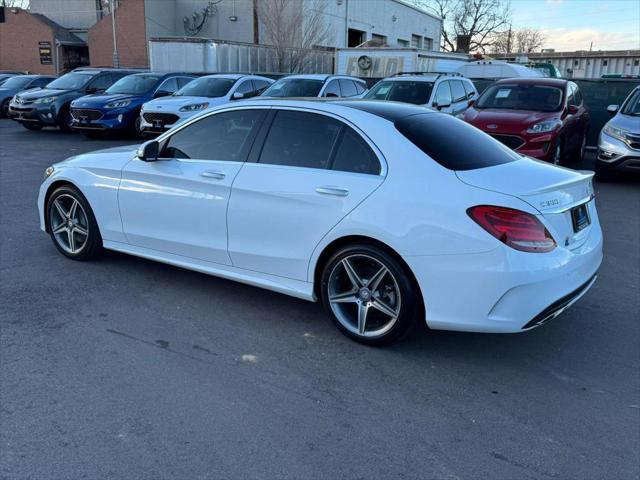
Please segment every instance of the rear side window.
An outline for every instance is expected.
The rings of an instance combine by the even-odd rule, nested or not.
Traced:
[[[328,168],[332,150],[342,126],[338,121],[323,115],[292,111],[278,111],[274,119],[265,142],[259,159],[260,163],[322,169]]]
[[[340,87],[342,94],[343,97],[349,97],[356,96],[358,93],[353,81],[346,79],[341,79],[339,80],[340,84]]]
[[[340,138],[331,169],[341,171],[376,175],[380,174],[380,165],[376,156],[367,143],[354,130],[346,126],[344,131]]]
[[[395,127],[410,141],[442,166],[452,170],[469,170],[493,166],[511,162],[521,158],[518,154],[478,129],[460,120],[448,115],[433,113],[412,115],[401,119],[395,122]]]
[[[453,102],[459,102],[465,99],[467,94],[461,81],[459,80],[451,80],[450,83],[453,100]]]

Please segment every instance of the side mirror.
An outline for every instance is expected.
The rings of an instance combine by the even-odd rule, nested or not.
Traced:
[[[156,161],[158,159],[159,151],[159,142],[155,140],[151,140],[141,145],[139,149],[137,150],[136,155],[137,158],[143,161],[148,162]]]
[[[577,114],[579,110],[579,107],[575,105],[569,105],[568,108],[568,113],[571,114]]]
[[[232,95],[232,100],[237,100],[245,98],[245,96],[243,93],[239,92],[234,92]]]
[[[155,92],[153,96],[154,98],[158,98],[167,96],[171,95],[171,92],[164,90],[159,90]]]
[[[607,107],[607,111],[610,115],[614,115],[618,112],[619,108],[619,105],[612,104]]]

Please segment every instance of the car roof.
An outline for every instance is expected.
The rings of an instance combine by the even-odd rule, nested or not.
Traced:
[[[540,85],[553,86],[562,88],[567,85],[568,81],[567,79],[563,79],[543,77],[518,77],[514,78],[502,79],[495,82],[494,85],[505,84],[529,84]]]
[[[329,112],[333,112],[337,106],[340,109],[352,109],[362,111],[393,122],[408,116],[420,114],[431,114],[436,112],[421,106],[401,102],[378,100],[331,98],[317,98],[313,97],[295,98],[259,97],[254,97],[251,101],[251,106],[260,106],[305,107]],[[246,107],[247,103],[241,104]]]

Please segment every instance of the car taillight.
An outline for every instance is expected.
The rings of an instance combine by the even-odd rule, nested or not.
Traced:
[[[471,218],[489,233],[507,245],[517,250],[527,252],[548,252],[556,248],[556,243],[549,232],[536,216],[519,210],[496,206],[481,205],[469,208],[467,212]]]

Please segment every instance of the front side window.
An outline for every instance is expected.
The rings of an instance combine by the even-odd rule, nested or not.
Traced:
[[[339,121],[323,115],[303,112],[282,110],[277,112],[263,146],[259,161],[261,163],[323,169],[329,168],[330,157],[342,125]]]
[[[160,77],[156,75],[132,75],[121,78],[104,92],[110,94],[122,94],[141,95],[151,90],[157,83]]]
[[[276,97],[317,97],[324,83],[322,80],[307,79],[301,78],[284,78],[277,81],[268,88],[263,94],[263,96]]]
[[[246,97],[250,97],[253,92],[253,86],[251,80],[246,80],[239,85],[236,90],[237,93],[241,93]]]
[[[458,80],[451,80],[450,83],[451,91],[454,102],[459,102],[466,99],[467,94],[464,88],[462,81]]]
[[[99,76],[93,80],[91,82],[87,87],[99,91],[103,91],[112,85],[113,82],[110,74],[105,74]]]
[[[157,89],[157,92],[164,92],[173,93],[178,90],[178,83],[177,78],[174,77],[166,79]]]
[[[253,138],[265,114],[265,110],[257,109],[248,109],[221,113],[205,117],[193,123],[178,131],[170,137],[164,146],[160,157],[165,158],[232,161],[245,161]]]
[[[353,81],[346,79],[341,79],[339,80],[343,98],[344,97],[352,97],[357,95],[358,94],[357,90]]]
[[[256,92],[258,95],[265,91],[269,86],[271,83],[265,80],[259,79],[254,79],[253,82]]]
[[[556,111],[562,107],[563,97],[563,90],[557,87],[545,85],[529,84],[501,84],[489,87],[483,93],[478,100],[476,108],[506,109],[511,110]]]
[[[438,86],[436,90],[435,101],[437,105],[450,105],[452,102],[452,96],[450,86],[448,81],[442,81]]]
[[[388,100],[423,105],[428,103],[433,87],[433,82],[417,81],[381,81],[376,84],[363,98],[378,100]]]
[[[363,82],[356,81],[355,83],[357,91],[357,94],[361,94],[365,92],[367,88],[366,89],[366,84],[362,83]]]
[[[324,97],[340,97],[341,95],[340,87],[338,81],[339,80],[331,80],[327,85],[323,94]]]
[[[178,77],[177,80],[178,89],[179,89],[185,86],[195,79],[192,77]]]
[[[48,84],[47,83],[47,88],[51,89],[66,90],[72,90],[79,89],[86,85],[95,75],[95,73],[88,72],[84,73],[78,72],[70,72],[55,80]]]
[[[203,77],[194,80],[182,88],[175,92],[174,96],[191,96],[215,98],[227,95],[234,84],[236,80],[225,78],[209,78]]]

